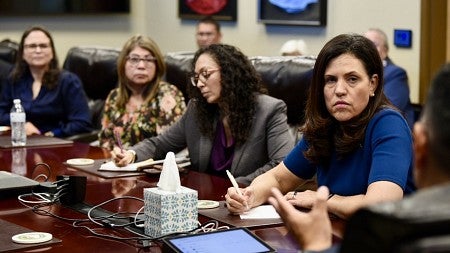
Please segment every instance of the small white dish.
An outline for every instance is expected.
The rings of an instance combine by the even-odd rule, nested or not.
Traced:
[[[67,164],[77,166],[81,166],[90,165],[94,164],[94,160],[93,159],[85,158],[73,158],[75,159],[70,159],[66,161]]]

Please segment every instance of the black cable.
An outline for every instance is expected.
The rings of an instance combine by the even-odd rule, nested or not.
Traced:
[[[124,216],[122,215],[137,214],[130,212],[121,212],[111,213],[103,216],[91,217],[84,219],[76,219],[63,217],[44,209],[46,207],[50,208],[59,201],[59,194],[65,190],[65,187],[61,187],[52,202],[39,204],[30,207],[32,211],[39,215],[54,217],[61,220],[71,222],[72,227],[85,229],[95,236],[110,240],[115,240],[140,249],[141,250],[157,246],[161,247],[162,239],[169,237],[194,233],[207,232],[217,229],[221,229],[218,225],[218,221],[212,220],[206,222],[191,230],[184,232],[176,232],[153,238],[143,233],[141,233],[131,230],[131,226],[134,222],[123,224],[112,224],[107,220],[112,218],[117,219],[129,219],[129,216]],[[137,234],[139,236],[123,237],[99,232],[99,230],[106,230],[109,229],[114,229],[114,231],[119,233],[124,232]],[[135,197],[126,196],[108,200],[90,208],[89,213],[94,209],[118,199],[127,198],[141,201],[143,200]],[[90,221],[93,224],[99,225],[99,227],[93,228],[82,224]],[[206,228],[209,224],[213,224],[214,228],[210,228],[205,231],[201,228]],[[134,243],[126,241],[135,241]]]

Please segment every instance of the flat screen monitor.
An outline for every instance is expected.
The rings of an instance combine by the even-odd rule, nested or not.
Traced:
[[[26,16],[35,15],[37,16],[42,15],[55,15],[70,14],[74,15],[95,14],[125,14],[130,12],[130,0],[0,0],[0,16],[19,16],[28,15]]]

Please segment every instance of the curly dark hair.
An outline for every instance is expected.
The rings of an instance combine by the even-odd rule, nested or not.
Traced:
[[[200,128],[201,133],[213,139],[214,131],[215,127],[214,123],[218,115],[229,117],[230,130],[237,146],[241,144],[248,138],[256,108],[256,97],[258,93],[264,93],[261,82],[261,78],[248,58],[237,48],[233,46],[221,44],[215,44],[198,50],[195,55],[191,67],[193,73],[196,63],[200,55],[209,54],[220,67],[221,85],[221,91],[220,98],[217,104],[209,104],[196,86],[188,85],[188,91],[190,96],[196,103],[198,123]]]
[[[310,91],[306,106],[305,117],[305,124],[302,129],[305,140],[309,143],[309,148],[304,154],[307,159],[316,164],[328,164],[333,150],[336,150],[338,157],[342,157],[350,153],[358,148],[363,144],[366,127],[376,112],[383,108],[388,107],[395,109],[383,93],[383,66],[378,52],[373,42],[363,36],[355,34],[341,34],[328,41],[320,52],[315,63]],[[344,54],[351,54],[362,62],[368,76],[377,75],[379,81],[373,96],[370,99],[367,106],[360,115],[346,122],[339,122],[329,113],[326,107],[324,95],[324,90],[325,80],[324,75],[330,61]]]
[[[44,33],[48,37],[50,42],[50,46],[53,54],[53,59],[49,63],[49,68],[44,74],[42,82],[42,86],[43,86],[49,89],[54,89],[57,85],[60,76],[61,70],[59,67],[58,59],[56,53],[54,44],[53,39],[50,33],[46,28],[39,26],[33,26],[26,30],[23,34],[20,42],[15,64],[14,68],[11,74],[14,82],[20,79],[24,74],[30,72],[29,67],[27,62],[23,59],[24,47],[24,42],[30,33],[34,31],[40,31]]]

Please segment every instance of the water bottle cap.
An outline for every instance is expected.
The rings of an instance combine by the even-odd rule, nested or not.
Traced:
[[[14,104],[21,103],[21,100],[19,99],[14,99],[13,102]]]

